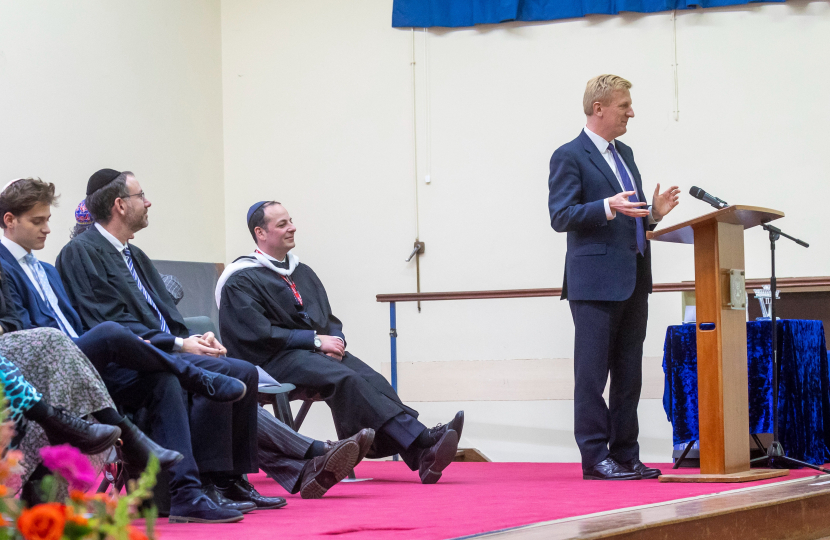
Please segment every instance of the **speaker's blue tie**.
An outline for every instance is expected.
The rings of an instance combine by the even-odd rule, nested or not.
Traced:
[[[161,324],[161,330],[167,333],[170,333],[169,328],[163,316],[139,278],[134,267],[129,247],[125,247],[124,252],[128,267],[132,276],[136,282],[139,289],[149,304],[156,312]]]
[[[617,169],[619,172],[625,191],[633,191],[635,194],[628,198],[630,202],[640,202],[635,188],[619,155],[614,147],[613,143],[609,143],[609,148],[615,161]],[[636,239],[638,252],[644,256],[646,247],[646,239],[643,218],[635,218],[636,224]]]

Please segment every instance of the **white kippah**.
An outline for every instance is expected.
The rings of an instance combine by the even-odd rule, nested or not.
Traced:
[[[5,192],[6,189],[14,183],[18,181],[23,180],[23,178],[17,178],[10,181],[3,186],[2,190],[0,190],[0,193]]]

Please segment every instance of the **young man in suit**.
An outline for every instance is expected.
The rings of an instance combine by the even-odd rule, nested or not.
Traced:
[[[642,359],[648,312],[648,297],[652,289],[650,246],[645,234],[678,204],[679,190],[676,185],[661,193],[657,183],[651,206],[647,205],[640,174],[630,148],[616,139],[626,133],[628,120],[634,117],[630,92],[631,83],[616,75],[601,75],[588,81],[583,100],[586,126],[577,138],[557,149],[550,160],[549,191],[549,209],[553,230],[567,233],[567,248],[562,300],[569,300],[575,328],[574,370],[575,374],[575,437],[581,453],[584,479],[629,480],[657,477],[661,471],[645,466],[639,458],[637,409],[642,382]],[[602,395],[610,374],[610,398],[607,406]]]

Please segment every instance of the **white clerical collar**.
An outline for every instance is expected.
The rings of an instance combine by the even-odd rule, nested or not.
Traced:
[[[607,141],[602,137],[593,132],[586,126],[583,130],[586,134],[596,146],[600,153],[604,153],[608,151],[609,142],[616,142],[614,141]]]
[[[279,260],[272,256],[266,253],[261,250],[257,249],[256,251],[263,255],[270,260],[273,261],[283,264],[285,264],[285,263],[287,259],[287,254],[286,256],[283,260]]]
[[[118,239],[105,229],[102,225],[95,221],[94,225],[101,234],[122,254],[125,248],[126,248],[126,244],[122,244],[120,240]]]
[[[26,256],[29,252],[24,248],[15,242],[4,236],[0,240],[0,241],[9,251],[15,258],[19,263],[23,261]]]

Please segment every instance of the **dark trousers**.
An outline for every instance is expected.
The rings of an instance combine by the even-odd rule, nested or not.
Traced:
[[[259,467],[290,493],[296,493],[301,488],[299,480],[301,472],[308,461],[305,457],[314,440],[308,437],[298,434],[261,407],[258,407],[258,455]]]
[[[638,257],[638,274],[635,289],[626,301],[569,301],[575,328],[574,372],[575,376],[574,404],[575,410],[575,438],[581,453],[583,468],[590,468],[610,456],[619,461],[628,461],[639,457],[637,409],[642,385],[642,356],[648,316],[648,291],[645,284],[646,268],[642,257]],[[610,374],[609,403],[604,402],[603,393]]]
[[[144,341],[125,327],[115,322],[107,321],[94,327],[80,337],[73,340],[100,373],[111,363],[140,372],[166,371],[185,381],[199,378],[202,371],[179,355],[166,353]]]
[[[379,458],[405,452],[425,427],[417,419],[418,413],[402,403],[392,387],[385,378],[355,356],[348,352],[338,361],[321,353],[309,351],[294,351],[265,364],[262,368],[279,381],[290,383],[319,394],[331,409],[339,439],[350,437],[365,427],[376,430],[376,437],[368,457]]]
[[[101,375],[115,402],[127,412],[134,412],[144,409],[147,415],[141,427],[148,430],[147,434],[161,446],[180,452],[185,458],[170,469],[170,492],[172,505],[185,504],[199,495],[201,487],[198,468],[192,450],[190,428],[187,409],[186,396],[175,376],[166,372],[141,373],[111,364]]]
[[[201,473],[222,472],[237,475],[257,472],[257,401],[258,373],[253,365],[244,361],[227,357],[216,358],[207,356],[184,353],[173,353],[172,356],[178,356],[200,368],[239,379],[247,386],[248,391],[241,400],[231,404],[215,402],[194,394],[190,408],[191,425],[190,430],[193,443],[193,452]]]

